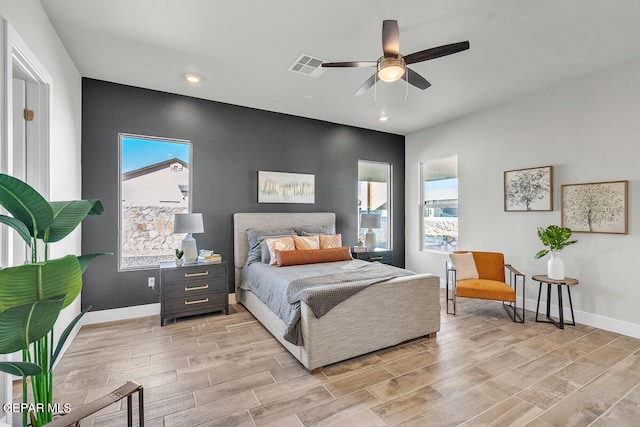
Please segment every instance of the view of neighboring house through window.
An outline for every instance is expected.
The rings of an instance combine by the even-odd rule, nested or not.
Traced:
[[[119,268],[123,270],[131,269],[154,268],[162,261],[172,261],[175,256],[175,249],[180,247],[184,234],[173,234],[173,222],[175,213],[186,213],[190,211],[191,166],[191,143],[187,141],[124,134],[120,134],[120,225]]]
[[[421,250],[454,251],[458,249],[458,183],[457,156],[438,160],[420,164],[421,178],[421,209],[422,222],[421,226],[422,242]]]
[[[385,249],[392,249],[391,244],[392,229],[391,212],[391,165],[388,163],[358,160],[358,224],[359,234],[358,239],[364,241],[369,228],[361,228],[362,214],[374,214],[379,215],[380,221],[380,228],[373,228],[371,229],[375,236],[375,247]]]

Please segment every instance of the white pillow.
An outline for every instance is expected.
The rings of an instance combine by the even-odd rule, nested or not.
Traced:
[[[456,270],[456,280],[473,279],[478,279],[479,275],[474,261],[473,255],[470,251],[465,253],[457,253],[459,254],[452,253],[449,255],[452,262]]]

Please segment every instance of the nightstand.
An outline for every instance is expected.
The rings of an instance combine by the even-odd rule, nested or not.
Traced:
[[[160,277],[161,327],[166,319],[168,319],[207,313],[221,310],[228,314],[228,279],[227,262],[223,261],[219,263],[201,263],[189,264],[178,267],[174,262],[160,263]]]
[[[384,249],[374,249],[370,250],[366,250],[365,252],[354,252],[352,249],[352,258],[372,262],[378,261],[384,264],[392,264],[393,261],[392,256],[392,251]]]

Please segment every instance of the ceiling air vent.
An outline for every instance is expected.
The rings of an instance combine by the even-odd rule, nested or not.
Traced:
[[[325,61],[307,54],[301,54],[296,60],[289,68],[290,71],[308,76],[314,77],[318,77],[326,71],[321,65]]]

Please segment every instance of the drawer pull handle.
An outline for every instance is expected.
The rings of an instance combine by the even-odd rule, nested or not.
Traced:
[[[196,304],[205,303],[209,301],[208,296],[207,298],[199,300],[191,301],[185,301],[185,305],[189,305]]]
[[[184,290],[187,291],[192,291],[199,290],[208,289],[209,285],[207,284],[206,284],[202,286],[191,287],[187,287],[185,286]]]
[[[383,258],[383,256],[372,256],[371,255],[370,260],[375,261],[382,260]]]
[[[208,271],[204,271],[206,272],[198,273],[194,273],[190,274],[188,273],[184,273],[184,277],[193,277],[206,276],[208,275]]]

